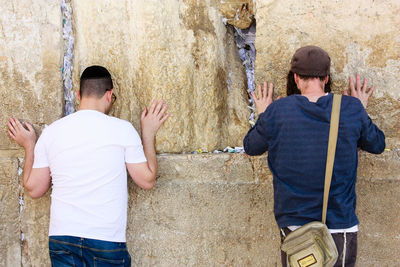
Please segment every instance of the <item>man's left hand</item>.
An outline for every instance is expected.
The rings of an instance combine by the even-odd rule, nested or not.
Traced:
[[[354,85],[354,80],[352,76],[349,79],[349,85],[351,96],[358,98],[361,102],[365,109],[366,109],[369,97],[371,96],[374,90],[374,87],[367,89],[368,85],[368,81],[365,77],[362,85],[361,82],[361,78],[359,74],[357,74],[356,77],[356,82]],[[348,95],[348,91],[344,89],[343,93],[344,95]]]

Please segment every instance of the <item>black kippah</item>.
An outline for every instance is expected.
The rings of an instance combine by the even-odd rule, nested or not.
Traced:
[[[107,78],[111,78],[111,76],[107,69],[101,66],[94,65],[94,66],[87,67],[84,71],[81,76],[81,80],[92,79]]]

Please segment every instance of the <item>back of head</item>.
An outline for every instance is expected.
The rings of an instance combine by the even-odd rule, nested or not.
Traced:
[[[113,85],[111,76],[107,69],[101,66],[94,65],[86,68],[83,72],[80,78],[80,93],[81,97],[93,97],[100,98],[104,95],[106,91],[113,89]]]
[[[319,47],[315,46],[305,46],[298,49],[293,56],[291,60],[291,67],[290,71],[299,75],[311,77],[325,77],[330,74],[330,58],[327,52]]]
[[[321,48],[316,46],[305,46],[298,49],[293,56],[291,60],[291,67],[287,79],[287,95],[296,94],[300,94],[300,90],[298,89],[296,84],[294,80],[294,74],[298,74],[301,79],[306,80],[313,78],[319,78],[322,82],[330,73],[330,65],[331,61],[328,53]],[[325,92],[330,92],[331,79],[330,76],[328,82],[325,86]]]

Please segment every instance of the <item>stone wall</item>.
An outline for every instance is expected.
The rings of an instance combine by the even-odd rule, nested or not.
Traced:
[[[25,231],[23,224],[31,223],[42,226],[41,221],[32,216],[28,216],[20,210],[24,195],[20,180],[21,164],[23,153],[16,144],[8,138],[6,130],[6,123],[9,117],[13,116],[32,123],[39,133],[44,126],[61,117],[63,113],[62,84],[61,68],[63,51],[62,46],[60,1],[39,1],[26,0],[22,1],[1,1],[0,6],[0,87],[0,122],[1,126],[0,139],[0,229],[0,266],[19,266],[30,257],[33,262],[41,256],[42,252],[32,255],[29,248],[23,244],[30,244],[34,250],[36,244],[47,236],[43,235],[29,236],[29,242],[22,242],[26,236],[21,234]],[[48,208],[40,204],[45,200],[41,200],[33,205],[34,210],[45,210],[44,221],[48,220]],[[25,198],[25,203],[30,203],[31,199]],[[42,233],[47,233],[46,229],[42,229]],[[42,227],[47,227],[45,222]]]
[[[257,27],[256,46],[257,50],[256,69],[256,80],[259,84],[265,79],[276,83],[278,95],[286,95],[286,77],[289,70],[290,60],[297,48],[306,45],[317,45],[329,52],[332,62],[331,72],[334,92],[340,92],[347,87],[348,77],[357,73],[368,78],[370,84],[376,87],[375,91],[367,109],[370,116],[374,121],[386,134],[388,148],[398,148],[400,144],[400,86],[400,33],[400,1],[349,0],[337,1],[318,0],[314,1],[300,1],[258,0],[256,12]]]
[[[357,0],[330,1],[226,0],[222,1],[168,0],[94,1],[72,0],[75,44],[73,82],[76,90],[80,74],[87,65],[104,64],[113,74],[118,100],[111,114],[130,121],[139,130],[139,112],[155,98],[165,99],[169,105],[171,117],[157,136],[157,151],[177,154],[159,154],[159,177],[155,189],[145,192],[130,182],[129,213],[127,239],[134,266],[279,266],[279,232],[273,217],[272,178],[266,163],[266,156],[250,157],[243,154],[182,154],[199,148],[210,151],[228,146],[242,146],[241,140],[249,127],[245,75],[235,46],[232,27],[223,25],[223,15],[249,19],[254,12],[257,22],[257,39],[256,83],[267,79],[275,83],[278,95],[284,95],[285,81],[291,56],[299,46],[315,43],[329,52],[333,63],[332,72],[335,93],[347,86],[347,77],[359,72],[377,87],[368,107],[371,118],[384,130],[387,137],[387,151],[377,156],[360,152],[359,177],[357,186],[360,226],[358,266],[396,266],[400,252],[400,226],[396,223],[400,217],[400,151],[399,99],[400,35],[400,3],[394,0],[384,2]],[[48,266],[47,239],[50,193],[36,201],[26,196],[21,185],[21,168],[23,164],[23,151],[6,136],[5,125],[10,115],[33,123],[39,134],[44,126],[63,116],[63,91],[62,74],[63,50],[61,1],[14,0],[0,3],[0,110],[0,122],[3,128],[0,134],[0,266]],[[244,13],[231,11],[246,5]]]
[[[211,151],[239,144],[248,127],[247,119],[249,111],[246,105],[246,94],[244,76],[239,58],[234,44],[232,31],[223,24],[216,1],[181,1],[177,0],[157,1],[140,0],[111,2],[104,0],[98,1],[81,0],[73,2],[76,37],[74,82],[78,84],[80,74],[87,66],[95,64],[105,65],[111,72],[114,77],[118,99],[113,114],[119,117],[130,121],[139,129],[139,117],[143,107],[150,104],[153,99],[163,99],[168,103],[171,116],[157,136],[157,150],[161,152],[174,152],[192,151],[200,148]]]

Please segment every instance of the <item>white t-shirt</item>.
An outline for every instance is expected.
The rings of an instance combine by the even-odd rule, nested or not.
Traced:
[[[125,163],[138,163],[146,161],[140,137],[132,125],[128,122],[102,113],[94,110],[80,110],[53,123],[44,129],[35,147],[33,168],[49,167],[52,179],[52,187],[49,235],[68,235],[117,242],[126,242],[127,198],[127,173]]]

